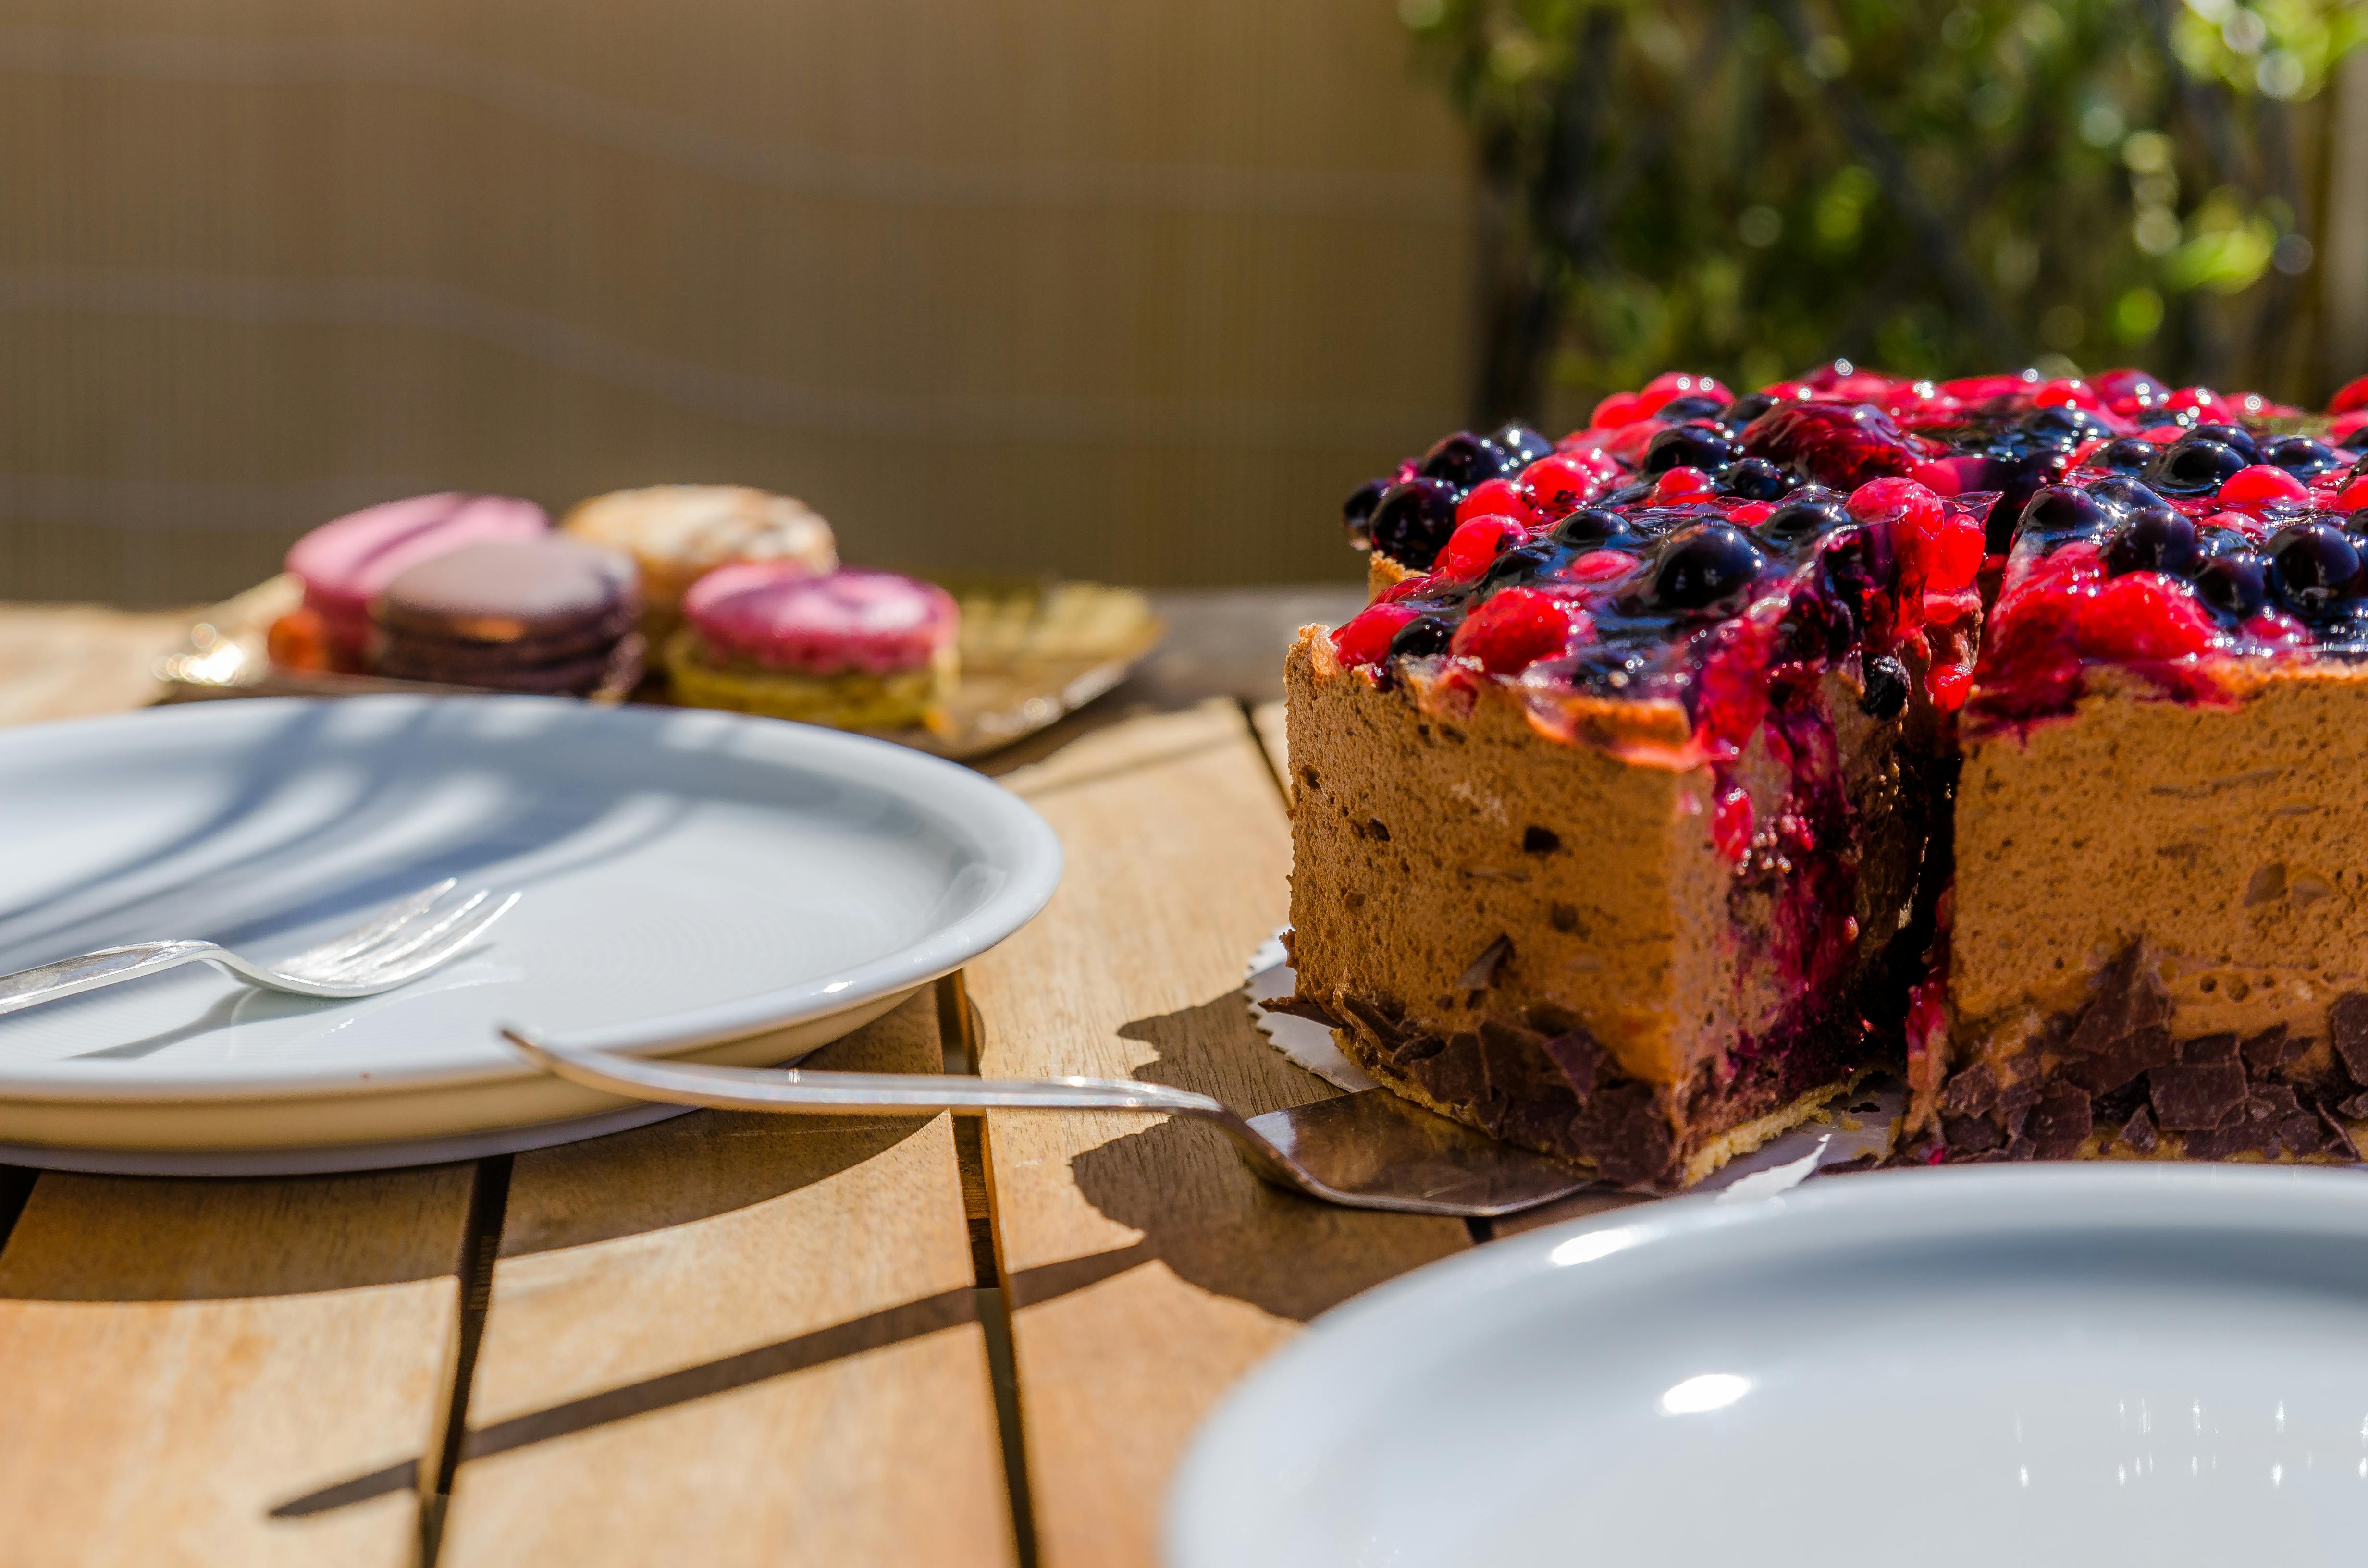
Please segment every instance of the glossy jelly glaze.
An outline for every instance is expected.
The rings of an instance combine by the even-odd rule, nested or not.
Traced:
[[[2086,666],[2106,661],[2139,668],[2174,696],[2208,697],[2214,658],[2292,656],[2303,650],[2368,653],[2368,378],[2340,392],[2315,435],[2284,433],[2303,416],[2259,396],[2168,387],[2139,369],[2050,381],[2032,372],[1937,383],[1897,380],[1841,363],[1737,399],[1713,378],[1674,373],[1600,403],[1588,427],[1554,443],[1516,423],[1482,437],[1461,431],[1353,494],[1344,513],[1352,540],[1414,572],[1333,635],[1341,661],[1386,682],[1413,664],[1430,680],[1518,687],[1543,730],[1568,734],[1571,699],[1667,699],[1686,708],[1697,760],[1727,762],[1797,687],[1855,656],[1872,703],[1914,669],[1936,708],[1952,711],[1978,687],[1977,721],[2020,722],[2069,707]],[[1973,659],[1981,606],[1975,585],[1985,555],[2003,556],[2003,585],[1978,673]]]

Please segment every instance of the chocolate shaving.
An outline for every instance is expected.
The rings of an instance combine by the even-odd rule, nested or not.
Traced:
[[[2368,1089],[2368,994],[2355,992],[2341,995],[2331,1006],[2328,1016],[2332,1046],[2354,1085]]]
[[[1558,1069],[1571,1092],[1583,1103],[1596,1092],[1600,1074],[1608,1059],[1608,1051],[1583,1028],[1546,1040],[1543,1049]]]
[[[2064,1159],[2074,1156],[2094,1130],[2090,1096],[2068,1082],[2058,1082],[2049,1086],[2031,1113],[2025,1129],[2035,1148],[2035,1158]]]
[[[2027,1136],[2018,1136],[2008,1145],[2002,1156],[2009,1161],[2026,1162],[2034,1159],[2037,1153],[2036,1141]]]
[[[2093,1094],[2106,1094],[2130,1085],[2143,1073],[2175,1061],[2176,1050],[2166,1027],[2152,1024],[2109,1041],[2089,1055],[2073,1060],[2063,1070],[2063,1077]]]
[[[2328,1140],[2317,1115],[2305,1111],[2282,1120],[2276,1131],[2277,1141],[2287,1152],[2299,1159],[2321,1153]]]
[[[1998,1085],[1993,1070],[1987,1063],[1975,1063],[1953,1075],[1943,1087],[1939,1100],[1942,1112],[1963,1118],[1985,1117],[1997,1104]],[[1957,1142],[1952,1136],[1950,1141],[1952,1146]]]
[[[1340,1004],[1385,1050],[1395,1055],[1410,1038],[1410,1033],[1377,1006],[1353,995],[1344,995]]]
[[[1417,1064],[1436,1056],[1446,1048],[1448,1041],[1437,1036],[1425,1034],[1404,1038],[1392,1053],[1392,1061],[1402,1069],[1410,1071]]]
[[[2347,1127],[2322,1105],[2318,1113],[2330,1136],[2324,1151],[2338,1153],[2347,1159],[2355,1160],[2360,1158],[2359,1152]]]
[[[2309,1039],[2293,1039],[2286,1025],[2280,1024],[2247,1039],[2242,1042],[2241,1054],[2250,1074],[2259,1078],[2279,1072],[2291,1065],[2307,1052],[2311,1044]]]
[[[1597,1092],[1570,1124],[1570,1135],[1579,1153],[1592,1161],[1606,1179],[1624,1184],[1661,1180],[1668,1172],[1675,1153],[1675,1137],[1656,1096],[1649,1085],[1628,1081]]]
[[[2248,1095],[2248,1116],[2249,1120],[2283,1122],[2289,1118],[2302,1114],[2302,1108],[2294,1090],[2289,1085],[2255,1084]]]
[[[2099,977],[2093,998],[2080,1015],[2065,1043],[2066,1052],[2076,1057],[2092,1056],[2114,1047],[2146,1030],[2168,1028],[2170,1013],[2169,1002],[2152,969],[2144,963],[2140,944],[2132,941]]]
[[[1941,1118],[1942,1133],[1947,1147],[1952,1155],[1962,1154],[1967,1156],[1987,1153],[2000,1146],[2004,1142],[2004,1135],[1991,1120],[1983,1116],[1958,1116],[1944,1113]]]
[[[1267,999],[1258,1004],[1263,1010],[1306,1018],[1336,1029],[1349,1028],[1347,1022],[1338,1017],[1324,1004],[1315,999],[1294,995]]]
[[[2354,1120],[2368,1119],[2368,1091],[2351,1096],[2337,1103],[2335,1109],[2344,1117]]]
[[[2143,1153],[2151,1153],[2159,1146],[2159,1140],[2146,1107],[2142,1105],[2133,1113],[2120,1133],[2121,1141]]]
[[[1413,1075],[1430,1096],[1443,1104],[1471,1108],[1476,1113],[1483,1111],[1487,1088],[1477,1034],[1461,1031],[1450,1037],[1440,1051],[1412,1066]]]
[[[2184,1064],[2211,1064],[2237,1062],[2239,1054],[2237,1038],[2234,1033],[2221,1033],[2196,1038],[2183,1042],[2178,1047],[2178,1060]]]
[[[1457,983],[1459,988],[1468,992],[1487,989],[1493,985],[1498,970],[1512,954],[1512,944],[1508,935],[1500,934],[1473,960]]]
[[[2165,1131],[2207,1131],[2220,1125],[2225,1118],[2243,1111],[2248,1089],[2241,1065],[2233,1061],[2190,1065],[2165,1065],[2150,1072],[2151,1104],[2157,1125]]]

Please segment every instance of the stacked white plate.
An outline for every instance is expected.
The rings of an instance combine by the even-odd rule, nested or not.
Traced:
[[[361,1001],[323,1002],[259,990],[198,965],[0,1018],[0,1160],[75,1169],[216,1172],[360,1168],[529,1147],[672,1114],[672,1108],[628,1107],[537,1074],[498,1042],[496,1024],[517,1021],[567,1042],[738,1062],[785,1062],[851,1030],[1005,937],[1042,907],[1060,876],[1058,842],[1032,810],[977,773],[881,742],[736,715],[531,698],[215,701],[8,733],[0,748],[0,972],[116,944],[201,937],[268,961],[359,924],[375,908],[443,878],[525,894],[478,949],[413,985]]]

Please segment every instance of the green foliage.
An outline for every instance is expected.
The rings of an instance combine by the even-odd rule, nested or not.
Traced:
[[[2036,362],[2056,371],[2142,360],[2172,376],[2307,396],[2345,368],[2313,364],[2304,330],[2317,298],[2314,239],[2328,120],[2315,100],[2342,53],[2368,39],[2368,0],[1401,0],[1401,13],[1474,134],[1492,220],[1490,321],[1479,413],[1533,408],[1549,385],[1581,392],[1634,386],[1661,368],[1709,369],[1759,385],[1839,354],[1899,372],[1947,375]]]

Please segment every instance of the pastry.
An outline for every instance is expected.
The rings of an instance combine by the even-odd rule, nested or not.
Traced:
[[[939,586],[885,572],[847,569],[824,576],[809,575],[799,562],[779,561],[726,565],[700,579],[684,597],[686,624],[668,642],[665,657],[676,699],[689,705],[733,710],[848,729],[890,730],[938,723],[958,673],[958,609],[952,597]]]
[[[298,540],[286,556],[286,569],[302,582],[305,607],[318,621],[305,625],[306,663],[318,653],[330,667],[354,674],[364,669],[370,635],[370,605],[399,574],[414,564],[470,543],[538,537],[551,527],[547,514],[532,503],[510,497],[448,493],[412,497],[363,509],[315,528]]]
[[[585,695],[629,691],[641,674],[643,642],[636,626],[640,608],[635,567],[621,555],[556,536],[462,546],[411,567],[395,577],[371,607],[376,629],[370,659],[376,673],[404,679],[510,691]]]
[[[589,543],[628,553],[642,570],[644,632],[656,647],[680,624],[680,599],[693,582],[720,565],[746,560],[793,562],[814,575],[829,573],[837,566],[833,534],[827,522],[801,501],[744,486],[669,484],[612,492],[579,503],[562,518],[562,530]]]
[[[2305,1110],[2328,1129],[2313,1157],[2350,1156],[2338,1124],[2368,1107],[2367,915],[2368,836],[2348,837],[2334,793],[2368,756],[2368,726],[2344,718],[2368,667],[2341,663],[2355,592],[2368,653],[2368,580],[2346,540],[2368,497],[2357,425],[2292,435],[2296,411],[2114,371],[2090,384],[2024,375],[1905,383],[1843,365],[1736,399],[1709,377],[1671,376],[1605,401],[1588,428],[1554,444],[1520,426],[1452,436],[1350,498],[1350,538],[1372,553],[1372,604],[1342,628],[1304,630],[1288,665],[1296,1010],[1331,1022],[1344,1051],[1386,1085],[1454,1117],[1630,1183],[1684,1184],[1812,1114],[1873,1066],[1910,1071],[1912,1158],[2100,1152],[2058,1079],[2105,1038],[2137,1064],[2103,1095],[2223,1069],[2223,1036],[2271,1063],[2240,1085],[2247,1116],[2304,1137]],[[2210,812],[2248,788],[2263,794],[2266,834],[2207,835]],[[2225,1155],[2259,1130],[2182,1146],[2153,1110],[2157,1152]],[[1981,583],[2007,579],[1986,652]],[[2192,560],[2164,517],[2204,525]],[[2157,1064],[2164,1036],[2208,1043]],[[1984,1147],[1952,1156],[1949,1128]]]

